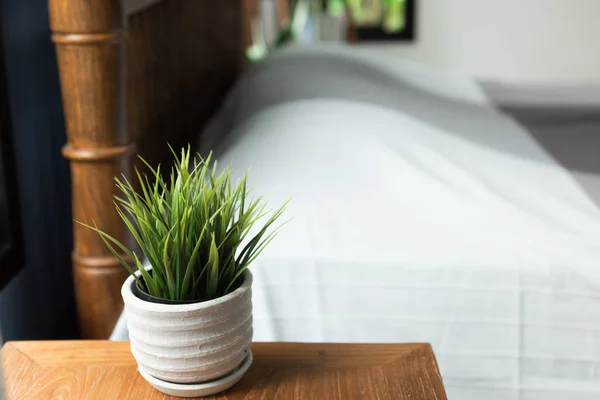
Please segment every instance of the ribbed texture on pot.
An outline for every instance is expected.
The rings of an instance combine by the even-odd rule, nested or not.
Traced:
[[[251,294],[252,274],[246,270],[243,284],[233,292],[220,298],[204,302],[188,304],[160,304],[143,301],[133,294],[131,288],[135,281],[133,277],[128,278],[122,288],[122,295],[124,300],[132,353],[138,363],[151,375],[162,380],[178,383],[197,383],[219,378],[233,371],[248,354],[252,340],[252,309]]]

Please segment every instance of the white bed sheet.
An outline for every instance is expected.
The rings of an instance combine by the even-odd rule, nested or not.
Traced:
[[[565,169],[559,166],[520,125],[494,109],[476,83],[465,78],[445,76],[387,55],[337,48],[299,49],[280,54],[254,69],[239,83],[204,137],[204,148],[217,146],[213,139],[232,131],[226,143],[216,147],[220,162],[228,162],[240,176],[250,166],[250,183],[275,206],[292,197],[287,216],[293,218],[252,267],[255,276],[254,291],[255,340],[263,341],[372,342],[431,342],[436,354],[450,399],[568,399],[572,400],[600,399],[600,212]]]
[[[223,135],[218,126],[224,121],[234,133],[219,153],[220,162],[229,162],[238,173],[251,166],[251,182],[274,206],[292,197],[287,215],[293,218],[253,267],[255,277],[255,340],[272,341],[390,342],[427,341],[434,347],[450,399],[596,399],[600,397],[600,212],[565,169],[559,166],[520,125],[494,109],[475,83],[465,78],[442,76],[390,56],[328,49],[299,49],[279,56],[251,72],[235,89],[209,134]],[[340,59],[352,66],[339,72],[329,69]],[[303,64],[304,58],[315,56],[326,61]],[[365,77],[355,75],[367,65],[370,71]]]

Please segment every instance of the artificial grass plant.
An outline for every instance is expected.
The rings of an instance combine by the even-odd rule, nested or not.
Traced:
[[[115,178],[116,184],[124,196],[115,198],[115,208],[152,266],[151,272],[146,271],[135,251],[94,226],[85,225],[97,232],[113,254],[136,280],[141,289],[158,298],[183,301],[192,300],[202,301],[220,297],[234,290],[240,284],[242,274],[276,235],[279,227],[271,228],[284,210],[287,203],[273,212],[265,212],[266,203],[261,197],[249,199],[249,191],[246,186],[247,173],[235,186],[231,182],[231,171],[229,167],[217,174],[217,161],[211,162],[211,155],[204,159],[199,154],[192,158],[189,147],[182,149],[180,157],[175,153],[175,165],[171,170],[169,183],[161,176],[160,165],[155,169],[140,157],[151,173],[150,177],[136,170],[140,191],[136,191],[126,177]],[[257,227],[253,236],[247,236],[264,216],[267,220]],[[132,265],[120,254],[125,254],[131,261]],[[139,278],[135,273],[138,269],[141,274]]]

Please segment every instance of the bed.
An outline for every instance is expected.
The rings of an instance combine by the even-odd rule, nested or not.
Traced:
[[[194,143],[201,152],[214,151],[221,163],[230,163],[238,175],[251,168],[250,180],[274,206],[292,197],[288,213],[292,220],[253,266],[256,341],[432,342],[450,399],[596,399],[600,394],[600,275],[598,271],[600,222],[600,160],[596,160],[600,140],[594,139],[600,127],[599,103],[589,88],[568,97],[562,92],[519,102],[506,102],[507,88],[441,72],[373,50],[334,46],[289,49],[251,68],[244,68],[241,56],[245,41],[243,4],[237,1],[213,3],[171,0],[136,9],[128,16],[127,39],[120,2],[87,3],[52,1],[51,16],[60,70],[69,141],[63,153],[72,161],[74,219],[101,222],[112,234],[127,238],[111,209],[112,175],[129,171],[135,151],[153,160],[165,160],[164,143]],[[92,338],[107,338],[121,313],[119,289],[124,274],[97,237],[76,226],[73,259],[77,298],[83,335]],[[127,338],[122,326],[122,317],[112,338]],[[226,29],[236,35],[217,35]]]
[[[260,340],[368,342],[429,341],[434,347],[450,399],[509,399],[596,398],[600,318],[598,255],[599,211],[596,205],[599,164],[591,155],[599,121],[585,93],[570,105],[574,107],[561,112],[555,96],[509,110],[497,108],[495,101],[504,99],[495,88],[409,63],[393,56],[356,49],[329,47],[288,50],[249,70],[236,85],[200,140],[202,150],[215,149],[219,158],[241,173],[250,165],[252,183],[276,205],[291,197],[289,213],[293,220],[254,266],[255,339]],[[574,160],[571,147],[581,147]]]

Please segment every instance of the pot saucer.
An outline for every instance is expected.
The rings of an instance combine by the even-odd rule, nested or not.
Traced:
[[[240,380],[252,363],[253,359],[251,351],[238,367],[230,373],[220,378],[212,380],[208,382],[194,384],[174,383],[161,380],[150,375],[142,367],[138,365],[138,370],[144,379],[150,383],[154,388],[163,393],[174,396],[181,397],[196,397],[209,396],[221,392],[230,388]]]

